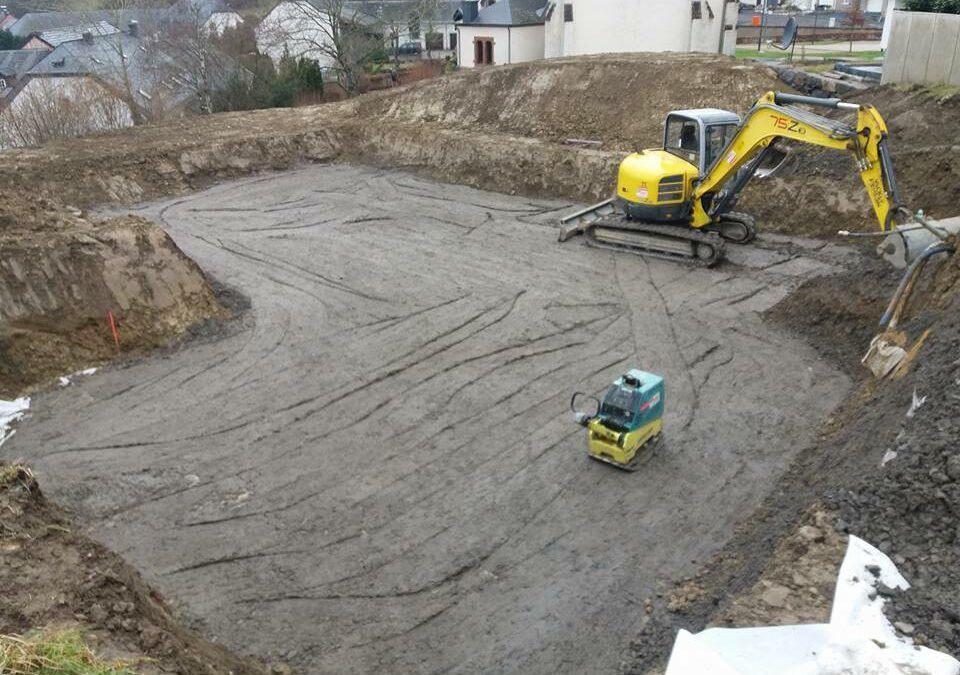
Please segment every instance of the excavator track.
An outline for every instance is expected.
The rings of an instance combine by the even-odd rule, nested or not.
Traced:
[[[684,261],[705,267],[712,267],[720,262],[724,255],[724,240],[718,233],[701,231],[679,225],[667,225],[644,223],[628,220],[622,217],[599,218],[582,229],[587,245],[600,248],[633,253],[641,256]]]

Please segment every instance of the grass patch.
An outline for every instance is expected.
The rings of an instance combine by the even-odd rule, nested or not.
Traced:
[[[0,486],[4,486],[9,485],[22,478],[32,479],[33,475],[29,468],[21,464],[16,463],[8,465],[0,465]],[[1,668],[0,673],[4,672]]]
[[[75,629],[65,631],[42,631],[28,636],[0,635],[0,673],[7,675],[137,675],[130,662],[116,661],[110,662],[98,658]]]
[[[847,51],[818,51],[814,49],[803,49],[802,45],[798,44],[793,54],[794,60],[809,59],[846,60],[851,59],[861,61],[881,60],[884,54],[881,50],[858,51],[851,52]],[[759,52],[754,48],[736,48],[736,58],[758,58],[784,60],[791,58],[790,50],[784,51],[773,49],[765,49]]]

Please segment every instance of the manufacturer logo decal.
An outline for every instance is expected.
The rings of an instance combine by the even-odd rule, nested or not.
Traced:
[[[637,197],[641,199],[647,199],[648,195],[648,189],[645,187],[640,187],[637,191]]]
[[[734,162],[736,158],[736,151],[731,150],[729,154],[727,155],[726,160],[727,163],[732,165]]]
[[[660,402],[661,396],[659,392],[658,392],[648,401],[642,404],[639,409],[639,412],[642,413],[654,406]]]

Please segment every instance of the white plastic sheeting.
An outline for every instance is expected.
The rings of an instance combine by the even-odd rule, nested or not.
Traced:
[[[22,418],[25,412],[29,408],[30,402],[30,397],[24,397],[9,401],[0,400],[0,446],[16,432],[10,429],[12,423]]]
[[[72,382],[74,378],[82,376],[84,377],[93,375],[97,372],[97,368],[89,368],[87,369],[81,370],[59,378],[59,386],[64,387],[69,386]]]
[[[694,634],[680,630],[665,675],[857,675],[960,675],[960,662],[949,655],[914,645],[910,639],[898,636],[882,612],[883,596],[876,591],[878,582],[891,589],[907,590],[909,585],[886,555],[857,537],[850,536],[847,551],[839,572],[830,623],[771,627],[732,629],[713,628]]]

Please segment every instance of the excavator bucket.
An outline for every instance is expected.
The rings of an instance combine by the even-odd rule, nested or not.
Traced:
[[[771,147],[765,152],[762,160],[755,170],[753,174],[755,178],[763,179],[773,176],[783,165],[790,153],[789,148],[782,147],[778,146]]]

